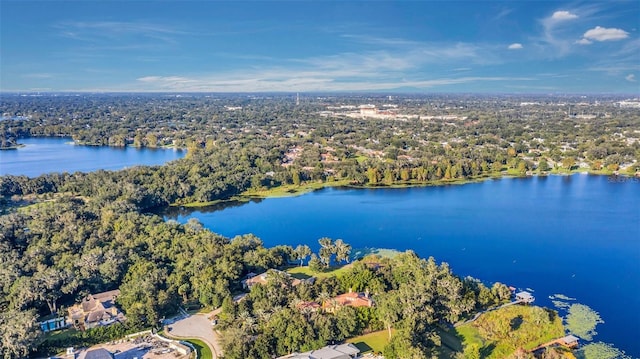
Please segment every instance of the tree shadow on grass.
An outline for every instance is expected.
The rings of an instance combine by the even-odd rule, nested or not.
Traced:
[[[437,331],[441,341],[441,345],[436,349],[438,359],[452,359],[458,357],[459,353],[463,353],[463,342],[464,338],[459,334],[455,328],[449,327],[442,328],[438,328]]]
[[[510,323],[510,327],[511,331],[515,331],[518,330],[523,323],[524,322],[523,318],[524,319],[522,315],[519,315],[511,319]]]
[[[486,346],[485,346],[480,350],[481,358],[485,358],[489,357],[492,353],[496,346],[494,343],[492,343]]]

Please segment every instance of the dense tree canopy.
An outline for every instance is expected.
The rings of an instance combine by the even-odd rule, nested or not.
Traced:
[[[181,225],[150,213],[152,209],[181,204],[229,199],[246,191],[315,182],[334,182],[365,186],[383,186],[437,183],[499,175],[504,171],[517,175],[550,170],[564,171],[587,166],[596,171],[636,173],[640,156],[640,118],[637,111],[616,106],[617,98],[604,98],[584,108],[597,114],[580,118],[565,108],[585,101],[575,97],[538,99],[536,106],[522,106],[527,97],[503,97],[397,96],[393,101],[377,95],[316,97],[296,107],[288,96],[208,96],[122,95],[36,96],[4,95],[0,100],[0,148],[16,147],[22,138],[32,136],[70,136],[79,144],[146,147],[173,146],[187,148],[187,157],[161,166],[139,166],[120,171],[97,171],[89,173],[51,173],[33,178],[9,175],[0,176],[0,338],[4,358],[25,357],[38,341],[37,316],[60,312],[87,294],[118,288],[123,292],[118,300],[132,324],[143,326],[157,325],[159,319],[186,304],[224,308],[221,318],[226,354],[229,358],[263,358],[312,349],[368,331],[386,328],[392,339],[384,354],[389,358],[428,357],[440,343],[435,326],[455,322],[477,310],[507,301],[510,291],[500,283],[488,288],[477,280],[455,277],[448,266],[407,252],[392,260],[381,258],[375,267],[356,261],[344,275],[293,286],[290,278],[271,272],[268,285],[254,287],[244,301],[233,303],[230,295],[241,290],[241,281],[247,274],[307,261],[314,271],[349,261],[351,247],[341,239],[320,238],[320,251],[313,254],[308,246],[265,248],[257,237],[249,235],[229,239],[208,231],[197,220]],[[336,113],[326,116],[320,113],[336,106],[356,106],[363,103],[398,106],[407,118],[362,118]],[[330,299],[349,290],[368,293],[376,302],[375,307],[337,307]],[[299,303],[313,301],[331,310],[312,311]]]

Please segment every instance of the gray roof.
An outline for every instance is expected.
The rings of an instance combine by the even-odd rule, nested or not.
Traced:
[[[310,352],[311,357],[318,359],[350,359],[351,357],[347,354],[336,350],[332,347],[323,347],[323,348]]]
[[[351,355],[357,355],[360,351],[356,346],[350,343],[346,343],[348,344],[343,344],[335,346],[335,350]]]
[[[528,298],[532,298],[533,297],[531,293],[524,291],[523,291],[516,294],[516,297]]]
[[[315,350],[303,353],[296,353],[289,355],[280,357],[277,359],[350,359],[356,356],[360,351],[359,349],[352,344],[348,344],[334,345],[328,346]]]
[[[100,349],[95,349],[86,351],[80,354],[81,355],[77,358],[79,359],[112,359],[114,358],[112,354],[107,350],[103,348],[98,348]]]
[[[579,338],[573,335],[568,335],[560,339],[565,343],[569,343],[576,342],[580,339]]]

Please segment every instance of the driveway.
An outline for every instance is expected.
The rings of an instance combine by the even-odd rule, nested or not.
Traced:
[[[196,314],[177,321],[167,327],[173,328],[170,330],[164,330],[170,336],[183,339],[194,338],[202,340],[208,345],[212,352],[214,357],[222,356],[222,346],[221,346],[218,334],[213,331],[211,322],[204,314]]]

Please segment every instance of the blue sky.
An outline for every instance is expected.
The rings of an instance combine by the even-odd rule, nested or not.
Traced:
[[[237,2],[201,1],[47,1],[1,0],[0,5],[0,91],[147,91],[262,92],[371,91],[512,93],[640,93],[640,1],[575,2],[549,1],[468,1],[462,2],[440,1],[285,1]]]

